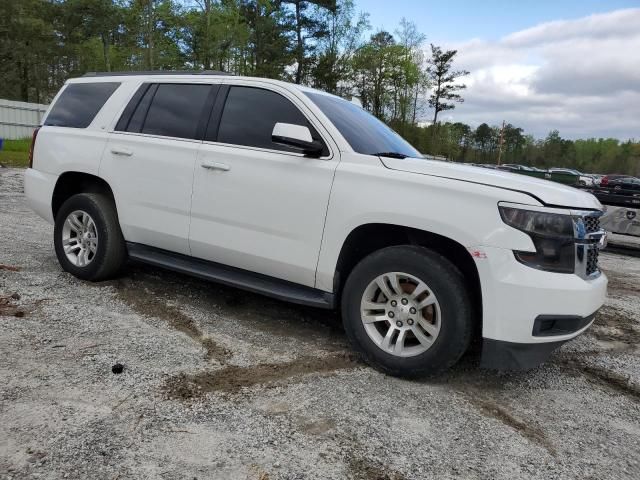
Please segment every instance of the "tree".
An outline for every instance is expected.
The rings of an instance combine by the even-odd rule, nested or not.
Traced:
[[[352,60],[355,54],[364,44],[363,33],[370,28],[367,14],[361,13],[356,17],[354,7],[353,0],[339,0],[333,10],[327,9],[323,11],[323,21],[327,26],[327,35],[318,40],[318,56],[312,72],[312,82],[314,87],[319,88],[331,93],[347,95],[351,95],[351,87],[350,82],[354,77]]]
[[[397,44],[390,32],[380,31],[371,36],[370,41],[356,52],[353,61],[355,76],[354,83],[363,107],[379,118],[384,119],[385,109],[388,103],[388,86],[392,69],[391,63],[397,51],[392,48]]]
[[[476,145],[480,150],[482,159],[485,163],[487,159],[488,146],[490,145],[493,133],[491,127],[486,123],[481,123],[476,129],[473,135]]]
[[[564,142],[560,135],[558,130],[551,130],[544,141],[543,150],[543,160],[545,165],[550,167],[558,165],[562,157]]]
[[[124,9],[124,23],[122,28],[126,31],[125,40],[129,54],[128,62],[133,69],[155,70],[160,69],[168,70],[181,68],[186,58],[185,53],[180,44],[184,27],[185,11],[173,0],[132,0],[128,7]]]
[[[328,35],[327,26],[317,10],[310,8],[313,5],[332,11],[336,11],[336,0],[282,0],[283,2],[292,4],[294,8],[295,53],[296,65],[296,70],[294,79],[295,83],[299,84],[303,81],[315,44],[309,44],[308,40],[310,39],[316,42],[320,39]]]
[[[60,87],[56,69],[50,69],[49,64],[59,62],[63,49],[62,45],[56,43],[54,21],[59,10],[58,6],[36,0],[25,0],[20,2],[0,1],[0,80],[0,97],[35,102],[48,101],[48,85],[53,82],[56,88]]]
[[[65,3],[72,8],[74,8],[81,19],[81,23],[85,39],[89,40],[93,38],[98,38],[102,48],[102,55],[103,63],[102,67],[96,70],[111,71],[110,48],[117,33],[118,28],[122,23],[121,10],[113,0],[70,0]]]
[[[425,89],[427,82],[422,70],[423,59],[422,46],[425,40],[425,35],[419,32],[416,25],[402,17],[400,27],[396,33],[398,37],[398,42],[402,47],[397,77],[396,93],[395,97],[397,105],[394,116],[399,126],[399,131],[403,133],[408,125],[415,123],[418,107],[418,98]]]
[[[199,38],[193,42],[192,47],[196,55],[205,70],[209,70],[212,68],[213,58],[212,37],[214,36],[213,31],[213,18],[217,17],[218,10],[213,0],[194,0],[200,11],[190,23],[197,27],[193,35]]]
[[[503,132],[503,136],[505,149],[504,154],[504,163],[515,162],[517,159],[522,157],[522,150],[525,143],[525,139],[523,135],[523,128],[515,127],[510,123],[505,125]]]
[[[289,13],[282,6],[279,0],[241,0],[241,14],[246,22],[249,34],[247,44],[241,54],[239,72],[244,75],[251,75],[270,78],[287,78],[286,70],[294,58],[292,46],[287,34],[291,29],[291,21]]]
[[[458,50],[448,50],[443,52],[441,48],[431,43],[431,57],[428,61],[428,65],[427,73],[431,83],[433,90],[428,102],[434,110],[433,124],[437,124],[438,113],[442,111],[450,110],[455,108],[455,103],[449,102],[464,102],[463,98],[457,92],[466,88],[467,85],[455,82],[460,78],[469,74],[467,70],[452,70],[453,60]]]
[[[48,104],[66,80],[94,70],[217,69],[240,75],[258,76],[301,82],[346,97],[358,96],[364,108],[389,124],[423,153],[445,156],[455,161],[496,162],[500,128],[483,122],[474,129],[463,123],[438,122],[440,112],[454,108],[465,86],[460,79],[468,73],[453,68],[457,52],[432,45],[429,59],[423,51],[424,35],[409,21],[403,19],[393,34],[381,30],[365,39],[370,27],[366,13],[356,13],[353,0],[0,0],[0,97]],[[535,139],[517,126],[508,123],[504,128],[504,162],[551,167],[573,167],[586,172],[640,174],[640,143],[609,138],[577,140],[564,139],[554,130],[544,139]],[[420,126],[421,109],[429,104],[434,110],[433,125]],[[433,87],[428,99],[422,100],[428,87]]]
[[[247,47],[251,33],[239,2],[234,0],[224,0],[218,3],[211,0],[194,0],[195,8],[187,10],[186,15],[183,36],[190,63],[197,68],[220,70],[240,74],[249,74],[252,70],[247,68],[246,57]]]

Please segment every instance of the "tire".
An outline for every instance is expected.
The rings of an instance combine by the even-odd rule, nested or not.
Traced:
[[[350,273],[343,290],[341,306],[344,328],[351,343],[369,365],[389,375],[408,377],[421,377],[439,374],[454,365],[466,351],[472,339],[473,325],[470,296],[462,275],[452,263],[442,256],[426,248],[415,246],[392,246],[377,251],[364,258]],[[386,298],[380,287],[380,279],[390,279],[395,276],[399,280],[394,283],[402,293],[398,296],[394,296],[393,282],[384,281],[392,298],[396,299],[397,307],[392,307],[393,301]],[[395,339],[396,344],[403,343],[399,354],[392,340],[387,349],[383,348],[391,327],[398,330]],[[364,325],[364,317],[384,318]],[[413,294],[423,290],[426,285],[429,294],[419,294],[412,300]],[[405,331],[402,342],[400,342],[400,329]],[[362,310],[372,304],[377,308],[370,310]],[[408,300],[408,305],[400,305],[400,301]],[[384,304],[384,312],[376,307]],[[420,306],[432,302],[427,308]],[[413,305],[413,310],[405,311]],[[411,290],[413,283],[418,285]]]
[[[124,265],[127,258],[126,245],[120,228],[115,206],[110,198],[101,194],[89,193],[75,194],[63,203],[56,216],[54,231],[54,244],[57,257],[62,268],[66,271],[81,279],[92,281],[100,281],[110,279],[117,275]],[[83,229],[86,233],[82,235],[77,234],[78,222],[83,223],[86,219],[87,214],[89,219]],[[84,261],[78,260],[81,250],[88,253]],[[72,250],[65,252],[65,237]],[[69,218],[72,213],[75,223]],[[86,239],[86,243],[81,242],[82,237]],[[79,247],[80,243],[88,247]],[[69,255],[76,258],[75,262]]]

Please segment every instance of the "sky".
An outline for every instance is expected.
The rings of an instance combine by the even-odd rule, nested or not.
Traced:
[[[367,11],[373,29],[384,29],[394,32],[403,17],[412,21],[427,38],[425,47],[433,43],[459,52],[454,63],[456,69],[465,69],[472,72],[463,79],[468,88],[463,92],[465,102],[457,105],[455,110],[444,112],[439,119],[466,122],[474,127],[483,122],[498,126],[504,120],[539,138],[545,137],[550,130],[557,129],[564,138],[609,137],[640,140],[640,1],[548,0],[527,1],[519,0],[448,1],[414,0],[355,0],[357,10]],[[433,115],[427,110],[425,120]]]

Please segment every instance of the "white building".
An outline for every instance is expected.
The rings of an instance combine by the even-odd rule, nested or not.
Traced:
[[[34,128],[38,126],[48,105],[15,101],[0,99],[0,138],[7,139],[18,139],[31,137]]]

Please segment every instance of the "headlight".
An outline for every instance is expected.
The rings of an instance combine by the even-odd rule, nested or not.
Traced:
[[[509,225],[528,234],[531,237],[537,252],[514,251],[516,259],[525,265],[542,270],[560,273],[575,273],[575,244],[573,222],[569,214],[550,213],[500,206],[499,211],[504,222]]]

